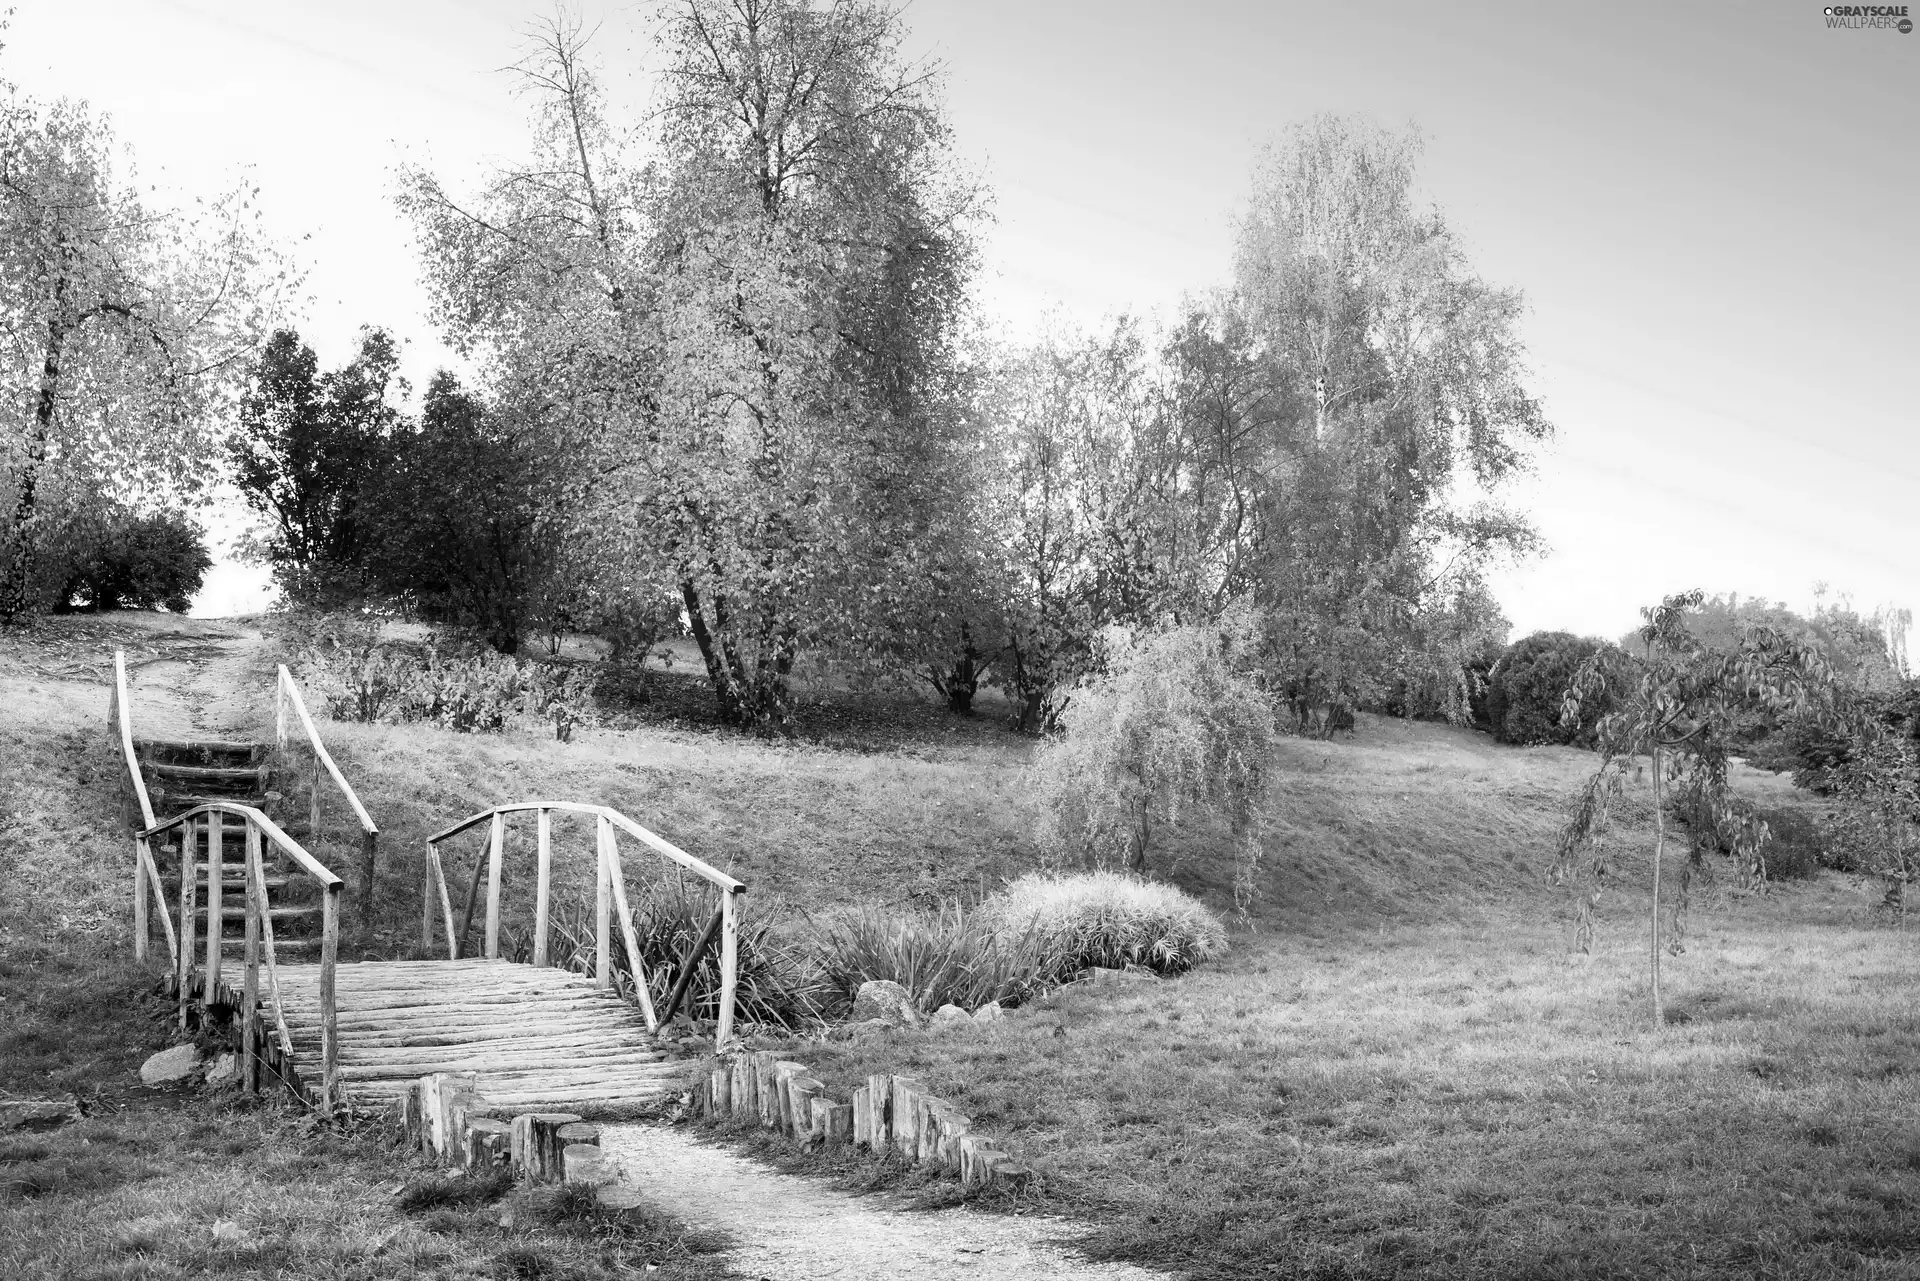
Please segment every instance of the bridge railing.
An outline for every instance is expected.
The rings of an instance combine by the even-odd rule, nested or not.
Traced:
[[[471,816],[429,837],[423,884],[421,949],[431,950],[436,901],[443,917],[449,958],[457,959],[463,951],[467,929],[456,931],[440,844],[482,823],[490,824],[488,855],[476,868],[466,907],[468,927],[482,871],[486,877],[485,957],[497,959],[501,940],[501,898],[505,827],[508,814],[535,813],[537,872],[532,964],[550,964],[548,943],[552,860],[551,816],[555,811],[593,815],[596,819],[595,982],[600,988],[612,988],[611,935],[616,921],[633,971],[635,994],[650,1031],[674,1015],[707,948],[719,938],[721,987],[716,1045],[729,1039],[735,1019],[738,946],[738,896],[746,891],[745,884],[688,853],[609,806],[560,801],[532,800],[494,806]],[[681,967],[662,1016],[656,1014],[628,899],[618,843],[622,831],[662,858],[698,875],[719,889],[720,904]]]
[[[181,880],[179,904],[179,944],[176,955],[180,1024],[187,1024],[198,917],[196,838],[204,830],[207,855],[207,924],[200,1005],[203,1012],[217,1000],[222,964],[224,836],[227,819],[236,818],[244,825],[246,898],[242,1011],[243,1079],[250,1092],[259,1085],[258,1026],[263,961],[266,997],[282,1055],[290,1058],[293,1048],[281,997],[271,910],[263,858],[263,842],[270,842],[301,872],[318,886],[323,896],[319,986],[321,1046],[321,1083],[319,1111],[328,1117],[340,1102],[336,976],[339,933],[339,901],[344,882],[255,807],[229,802],[211,802],[150,825],[140,836],[147,842],[177,832],[181,848]]]
[[[277,671],[275,701],[277,747],[285,753],[289,740],[289,707],[293,711],[311,747],[313,758],[309,829],[309,840],[318,845],[320,828],[321,774],[323,769],[346,800],[362,830],[363,891],[357,914],[364,937],[371,937],[375,897],[376,858],[379,829],[322,742],[298,685],[286,665],[280,664]]]
[[[133,950],[136,961],[146,961],[149,947],[151,903],[161,904],[160,919],[165,931],[171,961],[177,968],[181,954],[173,927],[164,909],[166,898],[148,838],[143,830],[134,836],[133,901],[134,905]],[[133,795],[138,804],[141,829],[151,828],[157,820],[135,753],[124,651],[115,651],[115,681],[108,714],[109,730],[117,730],[118,742],[129,776]]]

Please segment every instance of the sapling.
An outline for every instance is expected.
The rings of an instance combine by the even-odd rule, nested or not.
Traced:
[[[1611,696],[1614,709],[1600,720],[1596,732],[1601,764],[1584,787],[1559,841],[1555,879],[1585,885],[1578,906],[1577,943],[1591,946],[1593,909],[1610,869],[1605,840],[1611,802],[1622,795],[1625,777],[1640,756],[1651,757],[1655,836],[1650,917],[1651,1007],[1655,1026],[1662,1024],[1660,886],[1666,839],[1665,801],[1669,779],[1683,789],[1697,830],[1664,946],[1676,953],[1681,949],[1691,878],[1709,844],[1732,850],[1743,884],[1763,882],[1766,824],[1733,796],[1728,783],[1729,760],[1740,715],[1760,710],[1777,717],[1827,704],[1834,679],[1820,653],[1768,627],[1750,627],[1732,651],[1706,648],[1690,632],[1686,618],[1700,608],[1704,596],[1698,590],[1668,597],[1657,607],[1642,608],[1644,656],[1636,661],[1610,645],[1581,665],[1563,702],[1563,723],[1578,724],[1582,706]],[[1620,671],[1631,664],[1634,672],[1622,681]]]

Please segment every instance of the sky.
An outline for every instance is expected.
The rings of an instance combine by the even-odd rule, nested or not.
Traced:
[[[946,103],[961,157],[995,193],[979,297],[989,322],[1018,335],[1055,310],[1092,325],[1121,312],[1166,316],[1183,296],[1228,282],[1234,232],[1260,149],[1289,125],[1328,110],[1419,130],[1426,144],[1419,178],[1485,280],[1524,291],[1532,380],[1558,433],[1508,499],[1531,514],[1551,551],[1493,580],[1516,636],[1547,627],[1617,637],[1658,597],[1695,586],[1811,606],[1817,583],[1867,609],[1920,604],[1920,442],[1910,390],[1920,336],[1920,32],[1829,28],[1822,5],[1801,3],[1507,4],[917,0],[905,9],[908,55],[944,63]],[[448,357],[429,325],[410,233],[391,203],[396,165],[426,163],[458,189],[525,149],[524,115],[504,72],[545,3],[502,0],[18,0],[0,71],[36,97],[78,96],[109,115],[147,183],[184,197],[255,182],[270,227],[307,265],[306,299],[290,319],[328,365],[350,356],[359,325],[380,324],[403,336],[415,386]],[[656,5],[581,4],[616,108],[644,109]],[[195,609],[214,616],[259,607],[264,574],[223,557]],[[209,514],[223,541],[235,518]]]

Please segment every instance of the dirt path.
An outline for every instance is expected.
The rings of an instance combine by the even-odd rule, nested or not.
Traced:
[[[967,1208],[927,1212],[893,1209],[884,1198],[839,1192],[822,1181],[783,1174],[663,1125],[603,1125],[602,1146],[621,1166],[629,1182],[660,1207],[688,1223],[728,1231],[739,1244],[726,1261],[744,1276],[768,1281],[890,1281],[907,1276],[919,1281],[1095,1281],[1167,1281],[1169,1275],[1122,1264],[1088,1262],[1049,1242],[1067,1226],[1054,1221],[976,1212]]]

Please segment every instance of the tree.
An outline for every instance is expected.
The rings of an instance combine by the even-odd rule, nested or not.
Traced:
[[[1421,621],[1437,604],[1471,592],[1492,557],[1529,553],[1537,543],[1527,523],[1486,497],[1527,466],[1531,449],[1552,431],[1526,387],[1520,294],[1488,285],[1473,274],[1444,218],[1413,198],[1418,140],[1330,116],[1299,126],[1265,155],[1255,174],[1255,194],[1239,234],[1231,305],[1241,319],[1211,328],[1246,354],[1206,358],[1215,367],[1257,370],[1260,381],[1229,396],[1208,395],[1200,418],[1239,417],[1234,503],[1249,513],[1235,522],[1231,591],[1251,590],[1267,612],[1277,681],[1345,687],[1363,698],[1378,699],[1403,662],[1425,651],[1445,650]],[[1455,665],[1437,654],[1427,666]]]
[[[193,214],[149,210],[114,168],[112,133],[82,105],[65,101],[43,108],[0,84],[0,386],[0,621],[44,604],[55,584],[37,570],[38,553],[67,517],[82,507],[166,491],[191,495],[203,484],[220,414],[235,390],[246,358],[254,349],[286,273],[266,255],[253,229],[252,191],[242,188],[198,205]]]
[[[54,605],[55,612],[161,608],[185,614],[212,564],[201,531],[179,514],[165,512],[143,516],[121,509],[110,511],[105,524],[76,553]]]
[[[940,486],[967,427],[958,410],[952,344],[972,255],[963,226],[973,194],[945,177],[947,139],[928,71],[900,67],[898,14],[874,4],[840,4],[823,10],[792,0],[691,1],[668,9],[660,34],[664,89],[651,168],[633,163],[615,142],[578,28],[562,21],[538,30],[522,81],[538,102],[538,159],[499,176],[473,210],[455,203],[428,175],[412,175],[406,203],[421,229],[444,317],[462,339],[491,353],[497,402],[521,398],[554,452],[571,457],[581,476],[575,528],[623,562],[671,583],[703,658],[722,718],[737,724],[784,727],[792,713],[789,683],[796,657],[809,646],[872,647],[878,640],[865,620],[914,581],[945,503]]]
[[[371,548],[361,509],[362,495],[390,464],[394,434],[403,422],[400,406],[409,389],[398,373],[398,348],[389,332],[364,327],[356,356],[338,370],[321,374],[315,354],[292,329],[277,329],[252,367],[239,405],[238,425],[226,442],[235,482],[247,504],[271,523],[259,550],[290,599],[322,604],[359,591],[363,559]]]
[[[1644,608],[1639,638],[1644,648],[1635,683],[1597,726],[1600,765],[1581,792],[1559,842],[1555,874],[1560,881],[1584,887],[1578,906],[1578,939],[1583,947],[1592,939],[1591,911],[1612,868],[1605,843],[1610,803],[1622,795],[1626,772],[1636,756],[1650,756],[1656,833],[1651,885],[1651,1010],[1656,1027],[1664,1021],[1660,979],[1662,940],[1660,893],[1669,776],[1678,789],[1681,806],[1699,822],[1665,944],[1676,953],[1682,948],[1691,879],[1710,846],[1732,850],[1743,882],[1764,881],[1766,825],[1732,795],[1727,782],[1728,759],[1742,711],[1758,707],[1777,714],[1809,709],[1831,698],[1832,670],[1816,651],[1765,626],[1749,627],[1732,651],[1708,649],[1690,632],[1689,621],[1701,608],[1704,594],[1695,591],[1667,597],[1660,606]],[[1607,646],[1581,665],[1566,696],[1563,716],[1568,723],[1578,723],[1589,705],[1618,697],[1617,660]]]

